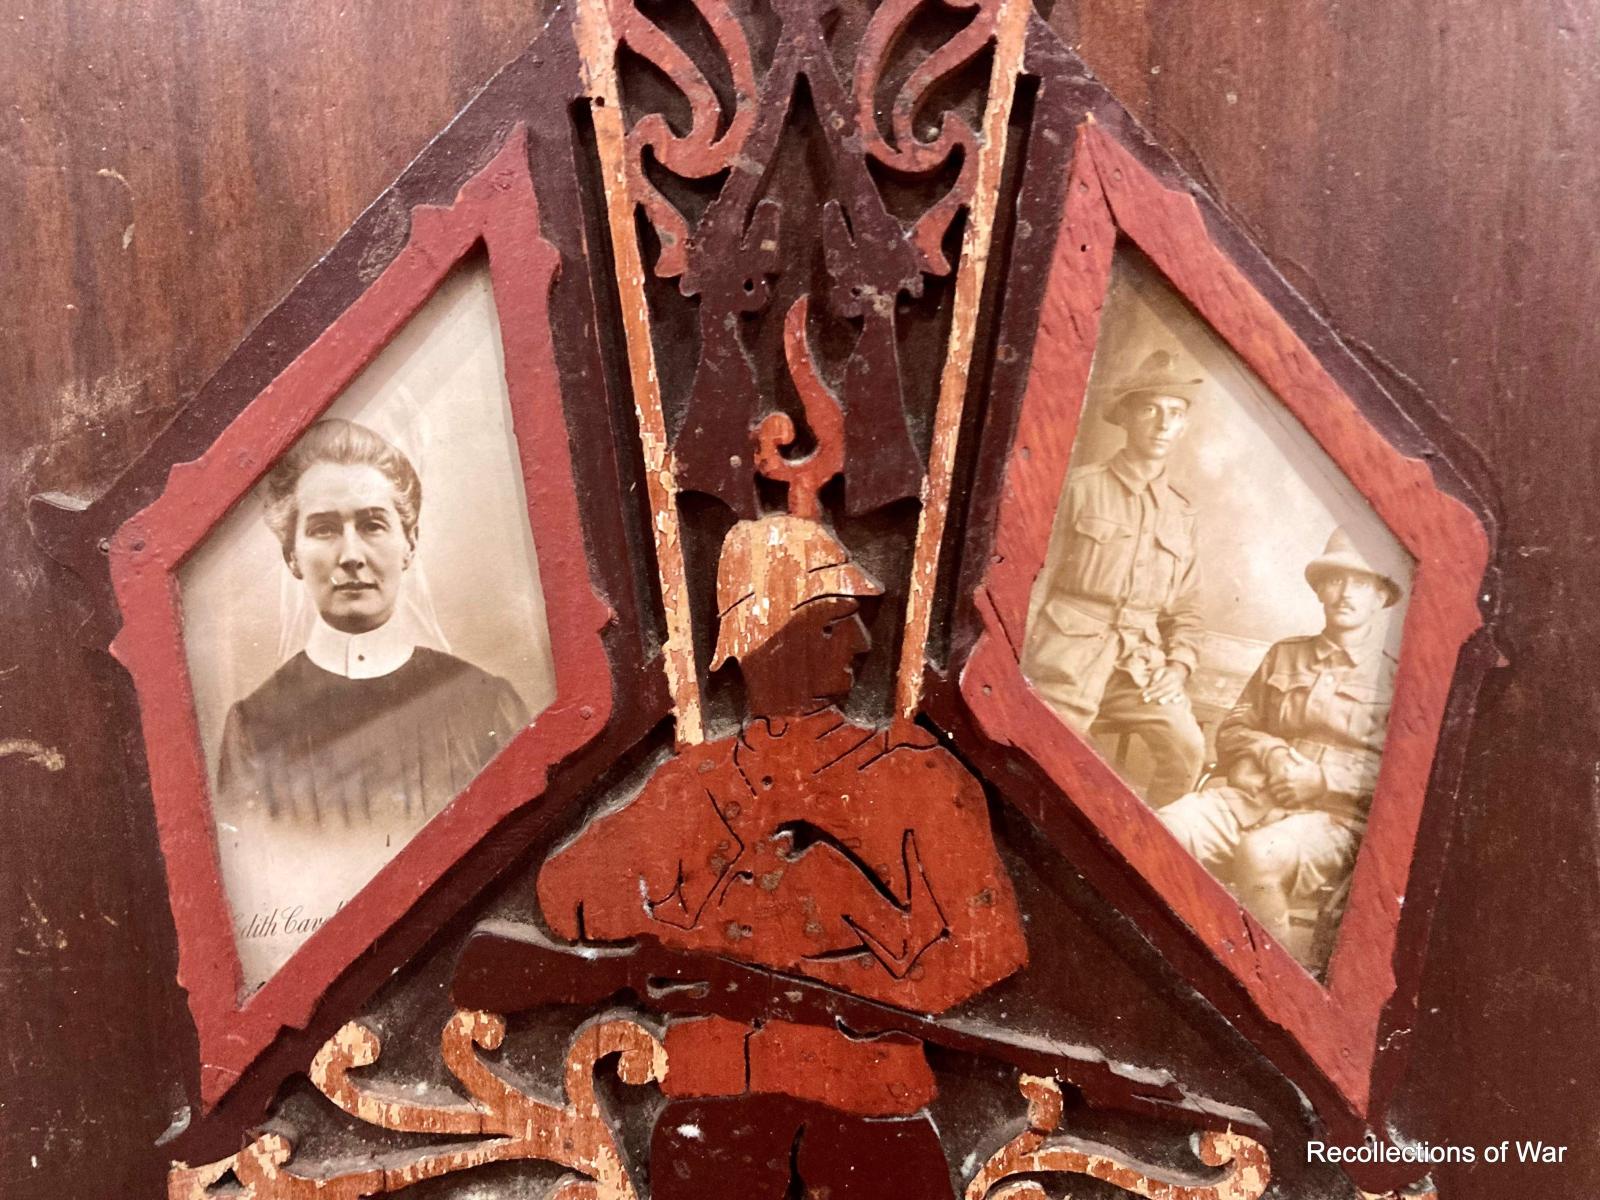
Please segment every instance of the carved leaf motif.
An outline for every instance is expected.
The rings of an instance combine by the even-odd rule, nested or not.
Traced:
[[[1052,1080],[1023,1074],[1019,1086],[1029,1102],[1028,1129],[1008,1142],[983,1165],[966,1187],[963,1200],[1044,1200],[1049,1194],[1035,1176],[1055,1174],[1085,1176],[1106,1182],[1126,1193],[1154,1200],[1260,1200],[1271,1180],[1267,1151],[1252,1139],[1233,1133],[1204,1132],[1196,1136],[1196,1154],[1203,1165],[1227,1169],[1221,1177],[1204,1183],[1191,1182],[1165,1170],[1122,1158],[1107,1148],[1063,1137],[1054,1137],[1063,1115],[1059,1086]]]
[[[358,1082],[349,1073],[376,1063],[382,1048],[374,1032],[354,1021],[344,1026],[316,1054],[309,1073],[313,1084],[336,1106],[369,1125],[394,1131],[480,1139],[437,1150],[425,1150],[403,1163],[325,1175],[295,1173],[289,1166],[296,1147],[282,1133],[265,1133],[234,1156],[197,1167],[176,1163],[168,1175],[168,1200],[197,1200],[223,1194],[212,1190],[231,1173],[244,1190],[227,1194],[251,1200],[295,1200],[306,1196],[354,1198],[388,1194],[423,1180],[469,1170],[494,1162],[542,1159],[578,1173],[557,1183],[546,1200],[637,1200],[637,1194],[595,1093],[594,1070],[600,1060],[616,1054],[618,1078],[635,1087],[662,1080],[666,1071],[666,1050],[649,1030],[629,1020],[598,1018],[580,1027],[569,1048],[565,1066],[566,1104],[544,1100],[525,1092],[482,1059],[476,1049],[499,1049],[505,1034],[504,1018],[485,1011],[457,1010],[441,1033],[441,1056],[470,1099],[428,1102],[409,1090],[398,1091]]]

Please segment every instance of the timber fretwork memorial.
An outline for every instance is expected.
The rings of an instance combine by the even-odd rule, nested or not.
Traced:
[[[1384,1139],[1442,853],[1423,816],[1452,805],[1472,696],[1491,655],[1478,604],[1489,544],[1483,505],[1398,406],[1061,45],[1027,0],[572,2],[396,184],[385,205],[410,214],[403,243],[365,217],[242,347],[239,360],[61,540],[107,547],[116,654],[133,678],[197,1045],[195,1119],[173,1146],[172,1197],[448,1194],[459,1184],[543,1197],[1006,1197],[1099,1194],[1214,1200],[1426,1188],[1414,1167],[1367,1166],[1353,1181],[1290,1150],[1309,1137]]]

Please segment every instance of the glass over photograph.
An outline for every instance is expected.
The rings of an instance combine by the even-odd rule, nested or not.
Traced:
[[[247,990],[265,981],[431,820],[555,697],[549,638],[488,273],[476,266],[459,270],[215,530],[180,571],[186,649],[209,774],[219,853]]]
[[[1031,684],[1070,728],[1085,736],[1178,840],[1314,975],[1323,973],[1335,941],[1382,759],[1413,562],[1361,495],[1292,415],[1141,254],[1123,247],[1115,261],[1092,372],[1047,556],[1032,592],[1022,665]]]

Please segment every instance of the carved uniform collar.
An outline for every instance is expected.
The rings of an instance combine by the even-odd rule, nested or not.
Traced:
[[[409,662],[416,645],[401,629],[398,622],[391,620],[376,629],[361,634],[349,634],[334,629],[319,618],[314,626],[306,647],[306,653],[311,662],[325,671],[351,679],[370,679],[390,674]]]

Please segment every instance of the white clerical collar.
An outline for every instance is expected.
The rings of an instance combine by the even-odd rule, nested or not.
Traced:
[[[408,662],[417,647],[394,620],[387,621],[376,629],[358,634],[344,633],[333,628],[319,618],[314,625],[306,647],[306,654],[313,664],[326,671],[352,679],[370,679],[390,674]]]

